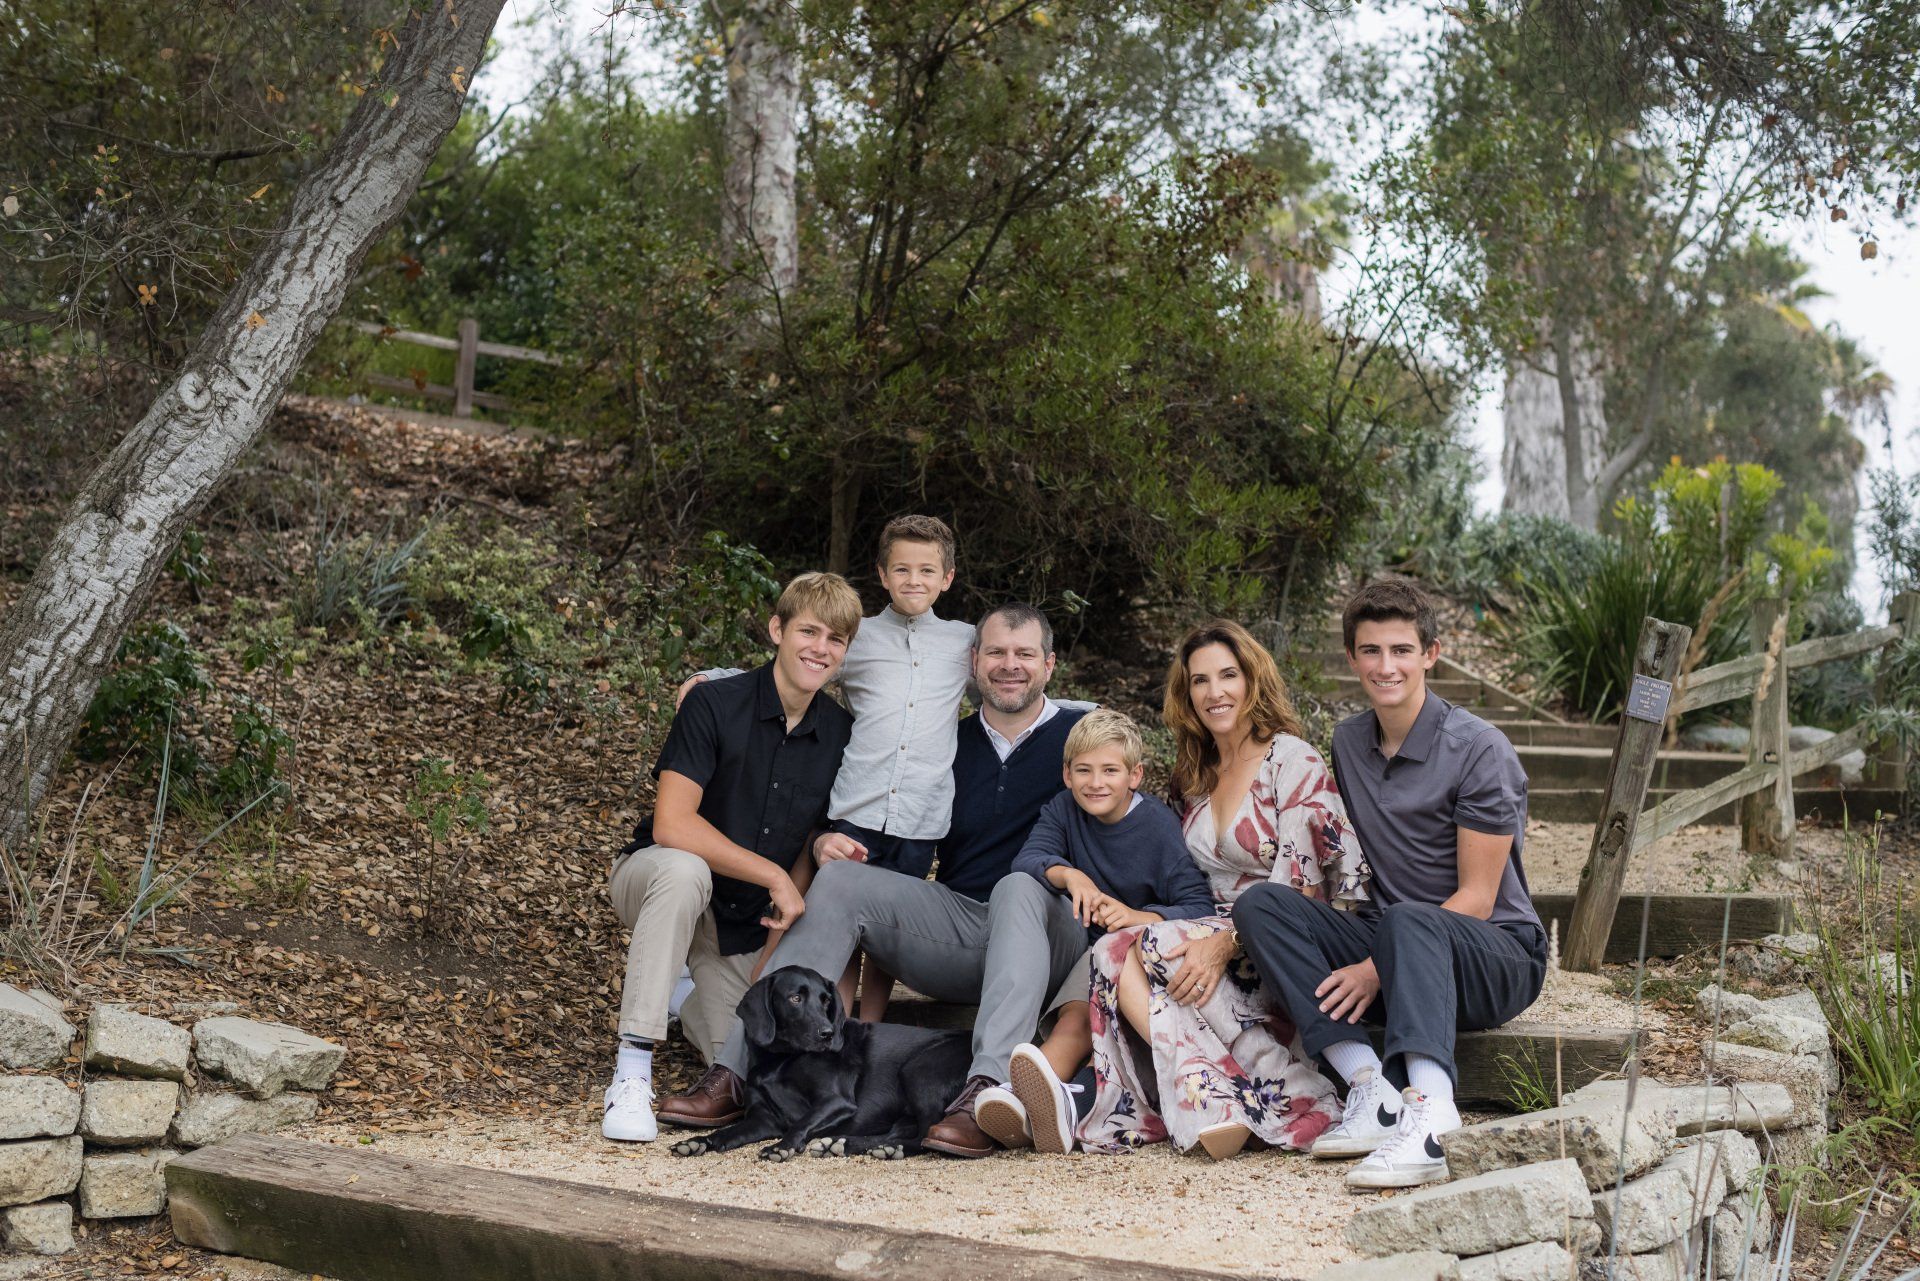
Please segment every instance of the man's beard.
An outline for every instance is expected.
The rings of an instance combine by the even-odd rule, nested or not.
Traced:
[[[1029,682],[1017,700],[1010,703],[1004,700],[990,680],[982,690],[983,699],[995,710],[1003,714],[1010,715],[1021,713],[1032,707],[1043,695],[1043,688],[1036,683]]]

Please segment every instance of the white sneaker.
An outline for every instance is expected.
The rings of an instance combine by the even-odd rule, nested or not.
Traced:
[[[1061,1081],[1039,1049],[1030,1043],[1015,1047],[1009,1065],[1012,1092],[1024,1107],[1033,1144],[1039,1152],[1054,1154],[1070,1153],[1074,1148],[1078,1116],[1073,1095],[1076,1089]]]
[[[1366,1156],[1380,1146],[1396,1132],[1400,1111],[1400,1096],[1378,1071],[1368,1070],[1350,1087],[1340,1121],[1323,1132],[1310,1147],[1310,1156],[1317,1159],[1340,1159]]]
[[[649,1142],[657,1138],[658,1131],[653,1109],[653,1094],[651,1081],[648,1077],[631,1076],[616,1079],[603,1096],[602,1134],[605,1139],[632,1142]]]
[[[981,1129],[1002,1146],[1009,1149],[1023,1149],[1033,1145],[1026,1108],[1008,1086],[1000,1085],[984,1089],[976,1099],[974,1116]]]
[[[1444,1152],[1437,1136],[1458,1127],[1457,1113],[1450,1124],[1434,1114],[1439,1111],[1422,1092],[1409,1087],[1404,1093],[1395,1134],[1351,1170],[1344,1181],[1350,1188],[1371,1189],[1407,1188],[1446,1180],[1449,1176]]]

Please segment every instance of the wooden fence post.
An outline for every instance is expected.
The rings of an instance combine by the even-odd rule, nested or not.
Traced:
[[[1768,655],[1755,687],[1749,755],[1750,765],[1777,764],[1781,767],[1771,785],[1742,799],[1740,808],[1741,848],[1750,856],[1784,860],[1792,857],[1795,833],[1795,809],[1790,762],[1788,666],[1785,659],[1787,603],[1782,599],[1766,598],[1754,602],[1752,614],[1753,652]]]
[[[1920,636],[1920,592],[1905,592],[1896,596],[1889,607],[1889,622],[1901,626],[1902,636],[1882,650],[1882,669],[1876,683],[1876,700],[1885,706],[1893,695],[1891,673],[1888,669],[1894,646]],[[1907,751],[1896,737],[1890,736],[1878,743],[1874,756],[1875,786],[1904,794],[1906,786],[1906,765]]]
[[[1649,720],[1634,714],[1637,700],[1630,696],[1612,760],[1605,797],[1587,862],[1583,869],[1561,954],[1562,967],[1571,971],[1596,972],[1604,959],[1630,856],[1665,728],[1666,697],[1658,697],[1640,710],[1650,711],[1657,702],[1658,715]],[[1634,668],[1635,674],[1671,686],[1692,638],[1692,628],[1646,617],[1637,643]]]
[[[470,417],[472,413],[478,342],[478,319],[467,317],[458,322],[458,345],[454,383],[454,412],[456,417]]]

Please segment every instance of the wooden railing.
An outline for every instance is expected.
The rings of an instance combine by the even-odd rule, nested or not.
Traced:
[[[459,321],[457,338],[397,329],[366,321],[351,321],[352,328],[379,338],[457,353],[454,380],[452,386],[369,372],[364,379],[371,387],[453,401],[455,416],[470,417],[474,406],[504,410],[514,408],[511,398],[474,390],[477,357],[484,356],[559,366],[566,364],[560,357],[544,351],[511,344],[480,341],[477,319],[468,317]]]
[[[1894,600],[1887,625],[1784,647],[1785,603],[1770,599],[1756,602],[1752,619],[1755,653],[1686,674],[1680,672],[1693,629],[1646,617],[1636,649],[1634,685],[1621,721],[1603,804],[1562,947],[1562,964],[1571,971],[1597,971],[1611,932],[1629,861],[1660,839],[1739,800],[1742,849],[1751,855],[1784,858],[1792,853],[1795,825],[1793,780],[1870,745],[1864,721],[1812,747],[1793,752],[1789,743],[1788,692],[1792,672],[1885,649],[1920,630],[1920,593],[1904,593]],[[1643,809],[1669,725],[1681,714],[1748,696],[1752,697],[1748,765],[1707,785],[1665,797],[1649,811]],[[1877,785],[1896,793],[1905,787],[1904,754],[1896,743],[1877,745]]]

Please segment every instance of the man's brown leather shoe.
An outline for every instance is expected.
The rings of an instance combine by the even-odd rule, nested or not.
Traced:
[[[742,1082],[738,1076],[724,1066],[715,1064],[710,1066],[696,1085],[688,1092],[665,1099],[657,1106],[656,1115],[660,1121],[687,1128],[709,1128],[727,1124],[739,1119],[744,1109]]]
[[[999,1083],[986,1076],[974,1076],[968,1080],[965,1088],[948,1108],[943,1118],[929,1129],[923,1140],[925,1147],[955,1156],[971,1158],[983,1157],[992,1153],[998,1145],[976,1122],[974,1112],[977,1097],[984,1090]]]

